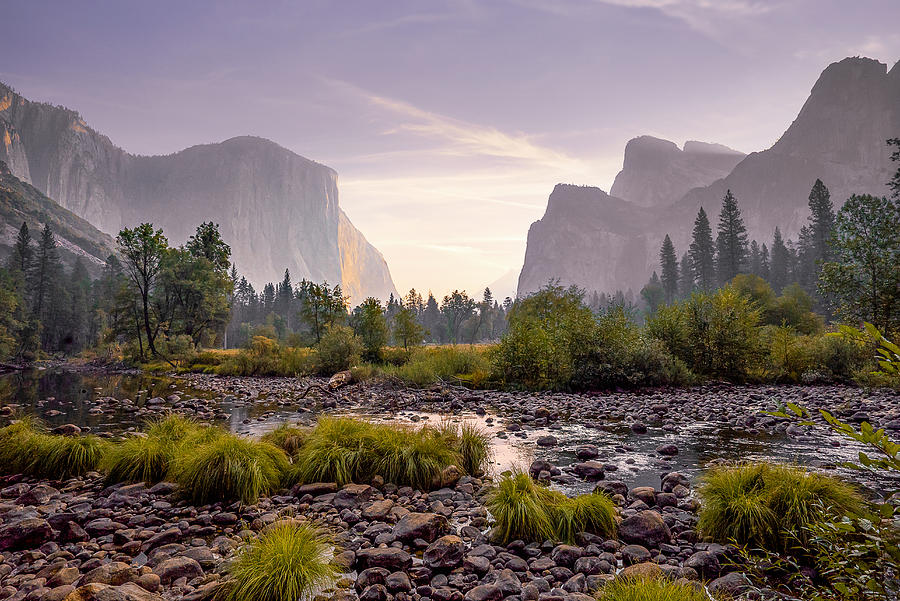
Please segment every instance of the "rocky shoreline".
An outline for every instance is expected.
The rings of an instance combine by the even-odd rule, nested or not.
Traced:
[[[735,566],[736,548],[702,541],[695,530],[699,504],[691,491],[691,478],[663,467],[678,448],[657,448],[661,475],[657,486],[630,487],[606,468],[597,445],[580,445],[576,451],[579,462],[563,468],[538,460],[530,465],[533,477],[555,481],[575,478],[596,483],[618,503],[620,518],[615,540],[582,533],[574,545],[512,543],[494,546],[489,539],[490,518],[483,504],[491,479],[464,476],[447,488],[426,492],[382,482],[377,474],[370,483],[351,484],[339,489],[332,482],[299,486],[245,507],[238,504],[193,506],[180,499],[176,485],[162,483],[149,488],[141,484],[106,486],[98,473],[58,483],[13,477],[3,478],[0,493],[0,598],[17,600],[132,601],[209,599],[227,577],[227,567],[244,541],[277,520],[301,518],[319,522],[332,532],[344,576],[327,598],[372,601],[582,601],[619,572],[657,573],[706,585],[708,589],[756,598],[775,597],[773,590],[755,590]],[[365,409],[372,412],[429,411],[448,413],[495,411],[503,429],[498,436],[521,436],[574,420],[601,428],[628,426],[632,431],[682,428],[700,419],[750,431],[778,432],[797,437],[822,437],[822,425],[802,426],[767,415],[775,402],[794,402],[810,409],[827,408],[850,422],[866,421],[895,431],[900,429],[900,405],[895,391],[869,391],[848,387],[762,387],[715,384],[684,390],[592,395],[471,391],[450,387],[422,391],[386,384],[353,384],[331,393],[317,392],[303,395],[309,385],[322,382],[280,378],[230,378],[190,375],[180,378],[186,387],[208,394],[192,396],[184,391],[135,406],[135,420],[172,409],[210,422],[228,418],[220,404],[265,403],[302,414]],[[536,446],[561,444],[546,437],[535,439]]]

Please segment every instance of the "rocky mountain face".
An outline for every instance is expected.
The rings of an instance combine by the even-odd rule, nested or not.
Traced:
[[[795,238],[808,217],[808,194],[817,177],[828,186],[837,209],[853,193],[885,194],[892,169],[886,139],[900,136],[900,62],[888,71],[886,64],[868,58],[847,58],[824,69],[797,118],[771,148],[742,157],[727,175],[688,190],[677,199],[666,202],[666,187],[677,190],[686,185],[682,170],[672,168],[678,160],[658,158],[677,154],[675,145],[639,138],[628,144],[641,157],[651,156],[630,167],[627,148],[625,166],[616,179],[612,197],[597,188],[555,187],[544,217],[530,227],[525,260],[517,292],[521,297],[556,278],[592,290],[608,292],[630,289],[636,294],[658,266],[658,252],[664,235],[670,234],[679,256],[687,250],[694,218],[702,205],[715,228],[723,196],[729,188],[738,200],[751,239],[770,244],[776,225],[788,238]]]
[[[722,145],[693,141],[686,142],[683,150],[670,141],[648,136],[631,139],[626,146],[623,168],[617,176],[610,191],[611,195],[645,207],[665,206],[679,199],[691,189],[707,185],[728,175],[746,155]]]
[[[23,222],[27,224],[35,244],[40,238],[40,231],[47,222],[56,235],[61,258],[65,263],[72,263],[77,256],[81,258],[90,271],[97,274],[108,256],[114,252],[115,242],[110,236],[101,232],[88,222],[62,207],[34,187],[14,176],[6,163],[0,161],[0,255],[6,257],[11,253],[19,230]]]
[[[340,284],[356,303],[367,296],[386,298],[396,291],[383,256],[358,232],[340,208],[336,171],[302,157],[270,141],[254,137],[238,137],[216,144],[199,145],[167,156],[138,156],[127,153],[90,127],[72,110],[29,101],[0,83],[0,159],[8,163],[13,174],[112,236],[122,228],[148,221],[164,229],[171,243],[182,244],[202,221],[215,221],[232,249],[237,268],[256,284],[280,280],[286,267],[295,281],[301,278]]]

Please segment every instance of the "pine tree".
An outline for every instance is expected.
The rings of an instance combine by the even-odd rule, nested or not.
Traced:
[[[756,240],[752,240],[749,248],[748,269],[750,273],[761,277],[761,253],[760,248]]]
[[[692,270],[688,253],[684,253],[680,261],[679,270],[679,297],[683,299],[687,298],[690,296],[693,289],[694,283]]]
[[[33,250],[31,246],[32,239],[27,225],[24,221],[18,233],[13,250],[12,263],[12,267],[23,274],[27,274],[29,270],[33,256]]]
[[[784,242],[779,228],[776,226],[771,254],[770,275],[770,283],[775,293],[780,294],[788,282],[790,271],[790,252]]]
[[[817,262],[831,261],[831,250],[830,241],[834,230],[836,218],[833,204],[830,197],[830,192],[821,180],[817,179],[809,195],[810,225],[815,253],[815,258]]]
[[[664,293],[664,299],[667,304],[673,303],[678,293],[678,262],[674,246],[668,234],[666,234],[660,251],[661,281]]]
[[[711,291],[715,284],[716,271],[715,266],[715,252],[710,224],[707,215],[701,206],[695,221],[689,253],[691,266],[694,283],[703,291]]]
[[[717,252],[716,263],[718,270],[719,284],[725,285],[746,268],[748,249],[748,235],[736,199],[728,189],[723,199],[718,228],[718,233],[716,241]]]
[[[31,275],[32,303],[32,314],[47,326],[45,318],[48,314],[51,298],[51,292],[52,286],[59,274],[59,262],[55,237],[49,225],[45,223]]]
[[[769,281],[770,275],[770,266],[769,251],[767,245],[764,243],[761,248],[760,255],[760,271],[759,276],[763,278],[764,280]]]
[[[658,276],[656,271],[654,271],[648,283],[644,286],[640,292],[641,296],[647,304],[650,314],[655,313],[660,304],[664,301],[665,293],[663,286]]]

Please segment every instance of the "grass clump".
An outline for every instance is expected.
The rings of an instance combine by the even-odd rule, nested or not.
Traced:
[[[282,449],[287,455],[292,457],[296,455],[302,446],[310,429],[292,425],[287,420],[273,430],[269,431],[261,437],[261,441],[272,445]]]
[[[516,471],[502,477],[488,498],[486,507],[494,517],[493,537],[502,544],[519,539],[529,542],[541,542],[545,540],[557,540],[565,542],[573,542],[578,532],[586,532],[606,536],[612,535],[615,531],[615,505],[604,494],[596,493],[570,498],[537,483],[524,471]]]
[[[281,521],[269,526],[254,540],[242,549],[230,569],[231,580],[224,598],[228,601],[244,601],[250,599],[257,601],[294,601],[311,598],[334,583],[339,572],[333,561],[333,547],[328,537],[320,530],[310,524],[292,521]]]
[[[246,504],[255,503],[261,495],[269,494],[280,486],[289,462],[284,452],[271,444],[244,439],[228,433],[221,433],[208,442],[186,449],[177,455],[172,470],[175,480],[181,487],[186,496],[195,504],[202,505],[217,501],[239,501]]]
[[[710,598],[700,584],[685,582],[674,582],[659,578],[625,578],[619,577],[604,585],[597,596],[598,601],[709,601]]]
[[[43,439],[47,437],[43,423],[30,416],[25,416],[0,430],[0,468],[6,474],[23,474],[28,472],[34,460],[37,456]]]
[[[472,428],[464,428],[462,432],[446,423],[437,428],[426,426],[418,429],[391,424],[374,424],[363,420],[346,417],[321,417],[315,428],[309,431],[295,458],[289,481],[304,483],[327,481],[341,485],[351,482],[369,482],[374,475],[380,475],[388,482],[428,490],[439,483],[439,477],[446,467],[454,465],[470,473],[480,473],[485,467],[489,446],[486,435]]]
[[[93,435],[81,436],[60,436],[38,435],[37,453],[28,471],[36,477],[61,480],[83,475],[98,468],[104,455],[107,445],[99,438]]]
[[[106,472],[106,480],[108,484],[142,482],[151,485],[169,478],[171,468],[182,446],[190,447],[221,435],[222,431],[216,428],[200,424],[189,418],[174,413],[164,417],[147,422],[144,433],[126,439],[110,447],[101,465]]]
[[[704,476],[699,491],[702,501],[698,527],[704,535],[720,541],[733,541],[742,545],[754,545],[776,552],[788,551],[792,541],[804,545],[810,527],[838,514],[856,514],[863,508],[863,499],[852,486],[833,477],[808,471],[794,466],[759,462],[739,464],[714,468]]]

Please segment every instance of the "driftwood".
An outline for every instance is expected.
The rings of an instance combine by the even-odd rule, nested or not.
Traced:
[[[304,398],[314,389],[324,393],[332,397],[338,396],[331,390],[320,384],[309,384],[299,398]]]
[[[0,362],[0,372],[15,371],[20,371],[25,370],[30,367],[26,365],[21,365],[5,363]]]

